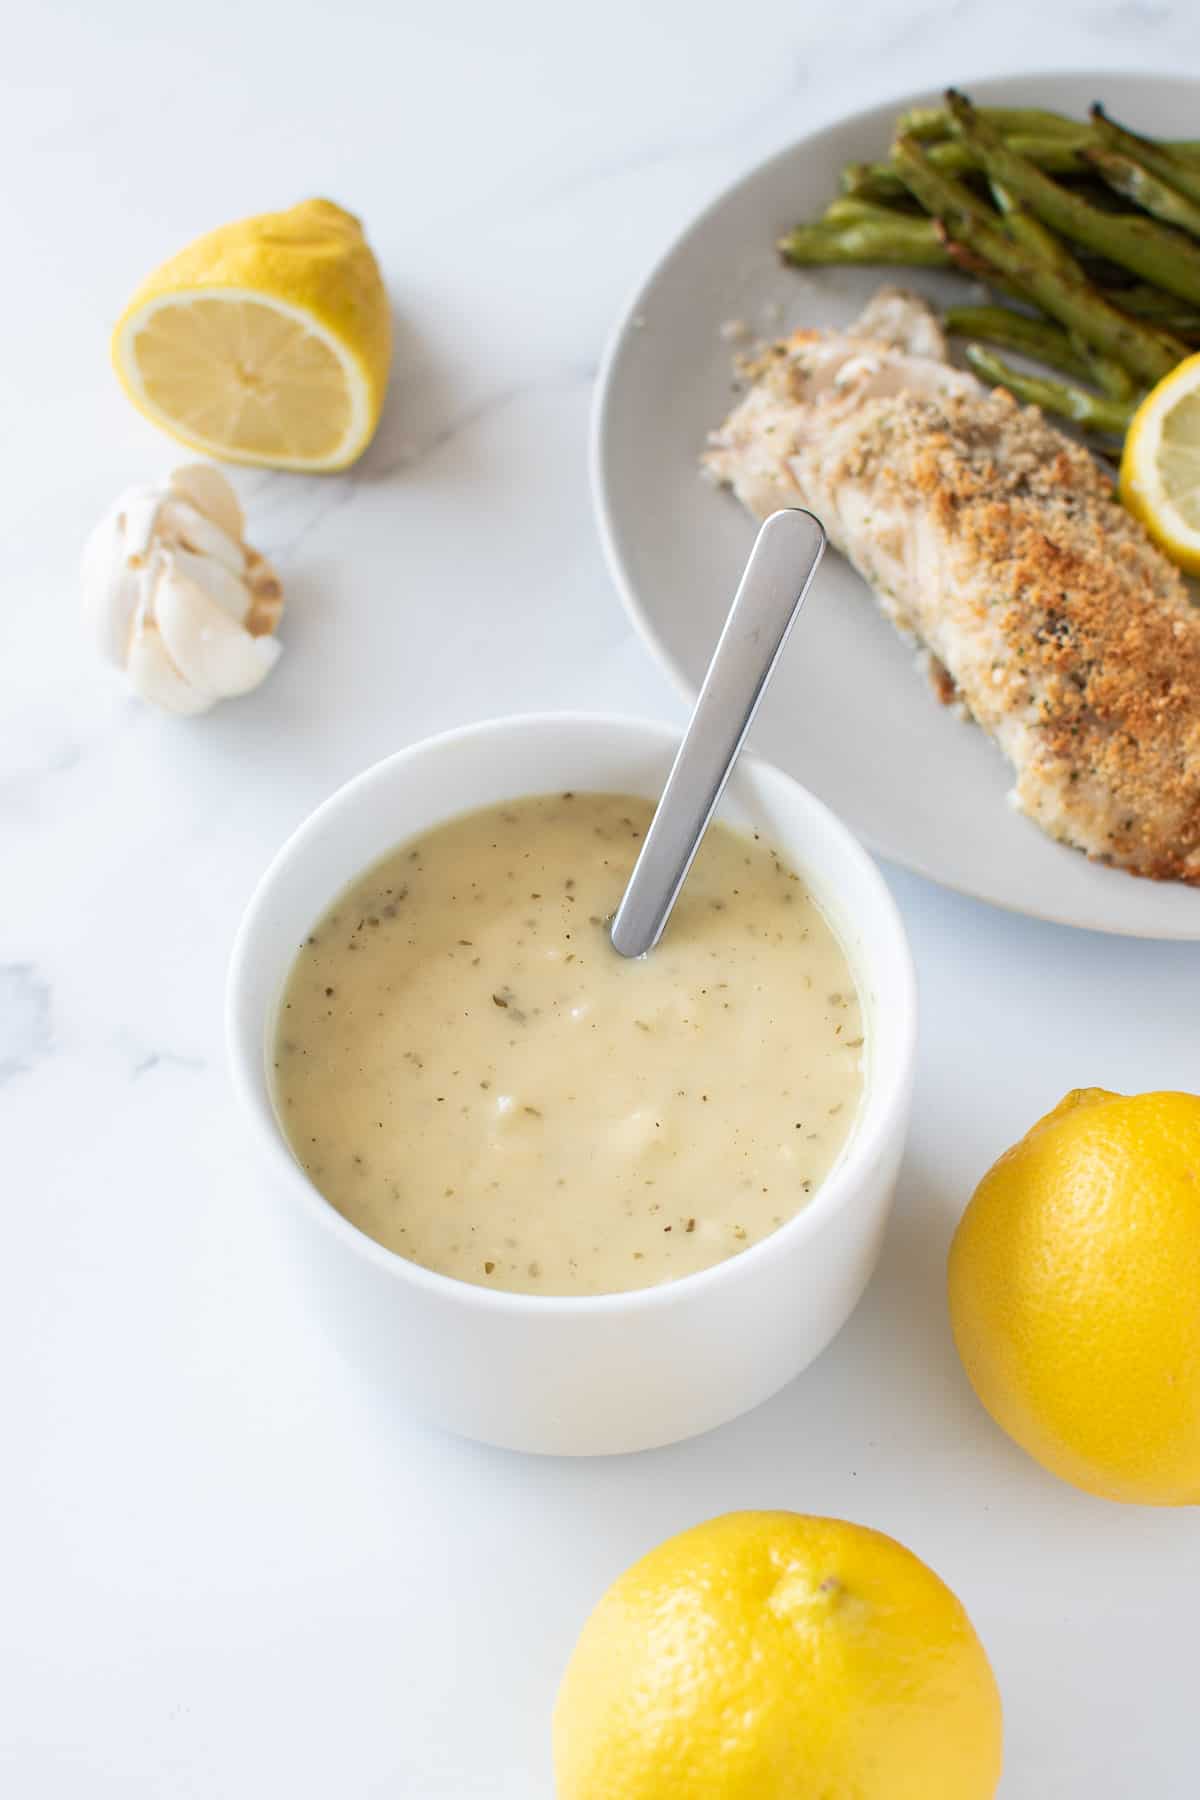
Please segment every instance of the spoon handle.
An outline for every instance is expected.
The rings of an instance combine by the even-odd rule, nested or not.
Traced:
[[[703,683],[688,726],[611,927],[611,944],[624,957],[639,957],[657,944],[747,735],[763,693],[816,573],[827,539],[816,517],[798,508],[776,511],[761,526]]]

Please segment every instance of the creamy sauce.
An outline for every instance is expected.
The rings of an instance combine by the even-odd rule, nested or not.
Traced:
[[[614,953],[605,935],[653,808],[644,799],[582,793],[531,798],[461,817],[392,853],[346,890],[300,949],[284,993],[274,1060],[277,1110],[295,1154],[321,1193],[360,1230],[414,1262],[466,1281],[524,1293],[591,1295],[670,1281],[741,1252],[796,1214],[832,1166],[850,1133],[862,1091],[863,1030],[854,982],[838,941],[795,873],[766,844],[718,823],[710,828],[661,944],[647,959],[630,963]]]

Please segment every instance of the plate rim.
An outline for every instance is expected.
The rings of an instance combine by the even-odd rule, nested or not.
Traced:
[[[744,188],[758,182],[769,169],[791,158],[814,139],[871,113],[920,105],[936,99],[938,89],[902,90],[833,116],[749,165],[724,185],[687,219],[642,273],[609,329],[597,368],[588,428],[588,470],[593,512],[605,566],[638,639],[690,707],[698,691],[656,631],[629,574],[617,542],[617,532],[605,470],[607,426],[616,365],[661,272],[677,251]],[[1064,914],[975,889],[932,869],[919,855],[901,854],[876,842],[872,834],[842,818],[843,822],[873,855],[940,888],[1017,917],[1026,917],[1063,928],[1150,942],[1200,942],[1200,915],[1194,928],[1181,931],[1127,924],[1074,920]],[[1020,82],[1106,82],[1135,80],[1194,89],[1200,101],[1200,76],[1157,69],[1138,69],[1057,67],[965,78],[962,86],[982,94]],[[1094,867],[1133,881],[1140,879],[1124,869],[1087,860]],[[1084,855],[1065,845],[1055,845],[1069,855]],[[1187,883],[1165,884],[1187,891]]]

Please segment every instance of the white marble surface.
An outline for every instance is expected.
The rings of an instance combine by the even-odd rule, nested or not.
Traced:
[[[221,979],[238,912],[267,855],[316,800],[370,760],[429,730],[494,711],[569,705],[678,716],[678,703],[631,638],[603,573],[590,516],[584,451],[590,388],[607,323],[659,246],[716,187],[808,125],[902,89],[1033,66],[1182,69],[1196,61],[1195,23],[1184,1],[813,3],[443,6],[220,2],[198,14],[123,0],[91,10],[49,0],[27,13],[0,82],[5,403],[0,446],[0,830],[0,1081],[5,1247],[0,1263],[0,1361],[6,1448],[0,1543],[0,1789],[21,1799],[549,1796],[548,1713],[558,1671],[587,1608],[618,1569],[667,1532],[727,1507],[778,1505],[844,1514],[892,1531],[929,1559],[963,1596],[993,1656],[1008,1709],[1006,1796],[1168,1800],[1197,1792],[1193,1620],[1200,1576],[1195,1518],[1091,1502],[1041,1475],[981,1415],[953,1358],[942,1299],[944,1246],[972,1183],[994,1154],[1071,1084],[1200,1087],[1195,949],[1094,938],[1003,916],[892,872],[923,979],[924,1035],[915,1128],[884,1264],[858,1315],[813,1371],[757,1414],[690,1446],[606,1464],[538,1463],[442,1439],[397,1416],[344,1369],[287,1276],[222,1070]],[[132,284],[161,256],[214,222],[324,191],[363,213],[386,270],[400,322],[394,389],[378,445],[348,479],[244,478],[256,538],[279,559],[290,597],[284,662],[260,695],[193,724],[157,718],[121,695],[78,637],[75,586],[78,542],[117,489],[170,463],[171,448],[126,406],[106,366],[106,332]]]

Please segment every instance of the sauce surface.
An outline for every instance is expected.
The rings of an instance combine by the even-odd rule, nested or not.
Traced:
[[[585,794],[531,797],[461,817],[394,851],[346,889],[300,949],[283,994],[274,1060],[276,1108],[295,1155],[321,1193],[362,1232],[424,1267],[480,1285],[538,1294],[596,1295],[670,1281],[743,1251],[797,1213],[837,1159],[853,1125],[863,1085],[863,1030],[857,991],[842,948],[798,877],[766,843],[717,823],[710,828],[658,949],[638,963],[617,956],[606,934],[653,809],[639,797]]]

